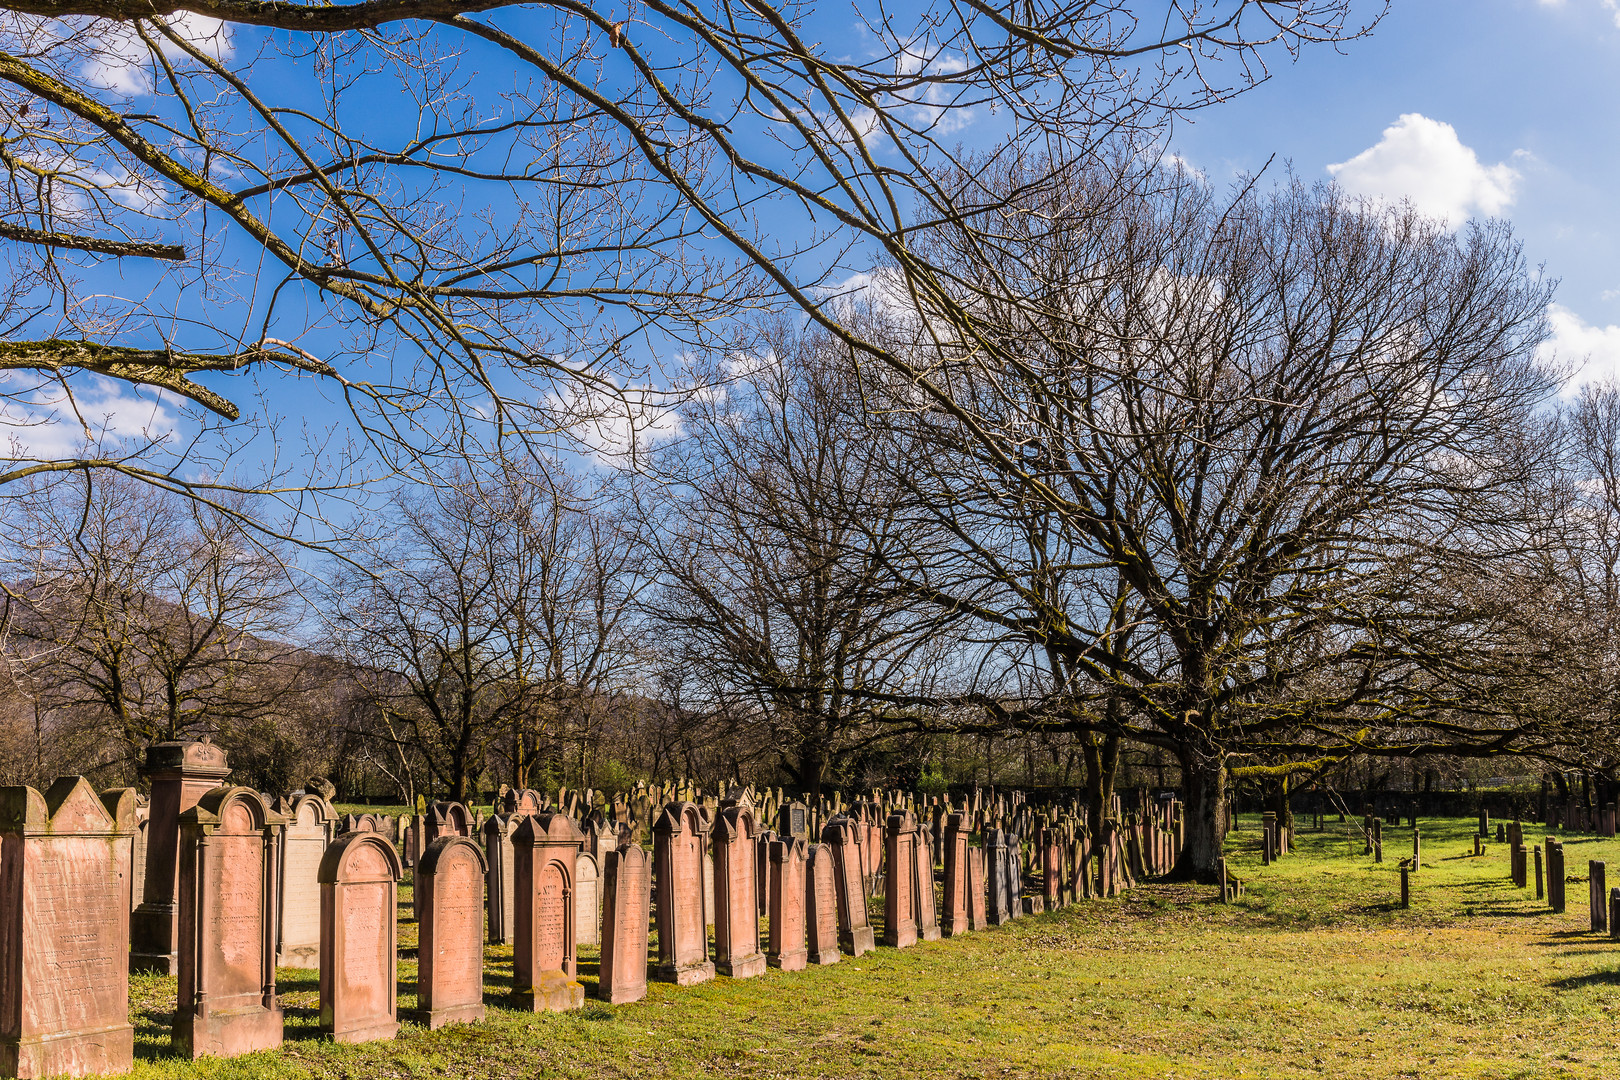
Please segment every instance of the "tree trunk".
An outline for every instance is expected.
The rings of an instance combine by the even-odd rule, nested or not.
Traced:
[[[1216,861],[1224,853],[1225,815],[1224,811],[1226,775],[1223,758],[1217,756],[1212,760],[1194,760],[1184,753],[1181,757],[1185,791],[1185,834],[1184,843],[1171,877],[1175,880],[1210,882],[1216,881]]]
[[[1094,833],[1099,829],[1112,799],[1119,758],[1119,739],[1117,735],[1106,735],[1099,742],[1096,736],[1088,734],[1084,736],[1083,749],[1086,771],[1086,788],[1090,826]]]

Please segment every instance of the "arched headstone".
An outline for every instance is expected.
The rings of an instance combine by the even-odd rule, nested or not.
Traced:
[[[311,969],[319,966],[321,924],[319,871],[331,833],[335,815],[330,803],[319,795],[303,794],[290,799],[280,808],[288,823],[282,837],[279,883],[277,967]]]
[[[759,950],[756,845],[756,825],[752,807],[745,802],[729,801],[719,812],[712,834],[715,890],[715,967],[718,972],[734,978],[752,977],[764,973],[766,966],[764,954]]]
[[[574,877],[583,839],[573,821],[565,815],[545,812],[525,817],[514,832],[515,894],[514,992],[520,1008],[536,1011],[565,1011],[583,1006],[583,986],[577,980],[577,957],[575,940]]]
[[[707,954],[707,912],[704,865],[709,826],[696,805],[686,800],[668,804],[654,827],[654,884],[659,943],[659,962],[654,974],[657,979],[688,986],[714,978],[715,968]]]
[[[419,942],[418,1012],[422,1023],[431,1029],[451,1023],[480,1021],[486,1013],[483,998],[484,887],[486,868],[484,856],[470,839],[459,837],[439,837],[425,850],[416,878],[424,893]]]
[[[260,794],[246,787],[215,787],[180,818],[179,916],[178,997],[173,1023],[173,1042],[184,1057],[233,1056],[282,1045],[282,1017],[275,989],[274,942],[274,896],[275,856],[285,819],[271,812]]]
[[[361,831],[343,835],[326,850],[318,872],[321,897],[320,1001],[322,1031],[338,1042],[361,1042],[393,1038],[398,1030],[396,979],[397,947],[397,885],[403,869],[394,847],[379,832]]]
[[[875,935],[868,922],[863,870],[856,826],[845,816],[840,813],[827,822],[822,834],[823,845],[831,848],[835,878],[840,947],[849,955],[857,957],[875,949]]]
[[[576,859],[575,888],[575,945],[599,945],[601,940],[601,901],[599,865],[597,856],[583,850]]]
[[[806,939],[806,846],[804,841],[790,837],[770,841],[768,855],[772,870],[769,880],[769,931],[766,957],[768,965],[787,971],[803,970],[808,962]]]
[[[842,955],[839,951],[836,872],[833,863],[836,854],[829,845],[817,844],[808,846],[806,862],[805,919],[808,961],[821,966],[838,962]]]
[[[603,868],[603,916],[602,921],[599,999],[615,1004],[639,1000],[646,995],[647,987],[651,877],[651,860],[645,850],[626,839],[615,849],[607,853]]]

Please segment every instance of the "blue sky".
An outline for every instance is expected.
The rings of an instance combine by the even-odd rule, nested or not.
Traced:
[[[1218,183],[1261,168],[1273,153],[1308,181],[1333,175],[1350,190],[1388,197],[1410,197],[1421,207],[1510,219],[1530,261],[1560,281],[1553,318],[1560,359],[1592,358],[1576,381],[1620,373],[1620,144],[1620,0],[1398,0],[1370,39],[1353,42],[1338,56],[1325,49],[1308,50],[1298,64],[1275,68],[1271,82],[1176,127],[1173,149]]]

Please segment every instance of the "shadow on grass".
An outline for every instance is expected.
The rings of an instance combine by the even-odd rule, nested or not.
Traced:
[[[1545,984],[1550,988],[1560,990],[1576,990],[1588,987],[1620,987],[1620,969],[1609,969],[1552,981]]]

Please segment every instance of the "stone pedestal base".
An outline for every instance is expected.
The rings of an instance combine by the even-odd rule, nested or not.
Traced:
[[[807,954],[809,962],[818,965],[829,965],[837,963],[843,956],[837,948],[829,948]]]
[[[871,926],[857,928],[851,935],[841,931],[839,935],[839,943],[841,950],[853,957],[858,957],[864,954],[875,950],[876,944],[874,932]]]
[[[659,981],[673,983],[678,986],[689,986],[712,980],[717,972],[713,962],[702,961],[692,964],[679,966],[673,965],[661,965],[654,970],[654,978]]]
[[[757,952],[748,956],[740,957],[728,962],[717,962],[714,969],[720,974],[733,978],[744,978],[762,975],[767,969],[766,959],[763,953]]]
[[[1023,902],[1024,914],[1028,915],[1039,914],[1043,914],[1046,910],[1045,897],[1036,895],[1024,898]]]
[[[559,972],[548,972],[541,976],[537,986],[515,992],[515,999],[520,1010],[537,1012],[550,1011],[569,1011],[581,1008],[585,1002],[583,985]]]
[[[942,934],[939,927],[936,925],[921,928],[919,931],[920,940],[929,942],[942,940]]]
[[[948,921],[941,925],[942,937],[956,937],[969,932],[970,928],[967,918],[965,916],[958,921]]]
[[[283,1014],[279,1008],[267,1009],[261,1007],[237,1012],[211,1012],[201,1017],[184,1011],[176,1017],[173,1032],[174,1046],[181,1056],[195,1059],[206,1056],[232,1057],[260,1050],[281,1047],[283,1040]]]
[[[641,1000],[647,995],[647,986],[644,982],[634,986],[619,986],[609,987],[604,993],[599,982],[596,996],[600,1000],[610,1004],[623,1004]]]
[[[483,1021],[486,1015],[486,1008],[482,1003],[478,1003],[430,1010],[418,1010],[412,1013],[410,1018],[431,1030],[457,1023],[475,1023]]]
[[[0,1040],[0,1076],[24,1078],[121,1074],[131,1070],[133,1054],[133,1027],[127,1023],[95,1031]]]
[[[767,957],[767,965],[785,971],[795,971],[804,970],[808,964],[808,950],[802,949],[796,951],[785,953],[775,956]]]
[[[312,970],[319,970],[319,946],[304,946],[278,953],[276,959],[276,967],[281,968]]]
[[[396,1037],[399,1029],[399,1022],[383,1022],[375,1024],[334,1032],[327,1032],[326,1036],[335,1042],[344,1043],[359,1043],[390,1040]]]
[[[915,928],[907,927],[895,932],[886,931],[877,942],[882,945],[893,948],[903,948],[915,945],[918,939]]]
[[[130,925],[131,950],[129,960],[129,968],[132,973],[150,973],[173,975],[178,974],[178,956],[176,948],[178,921],[178,907],[173,904],[153,904],[143,903],[131,914]]]

